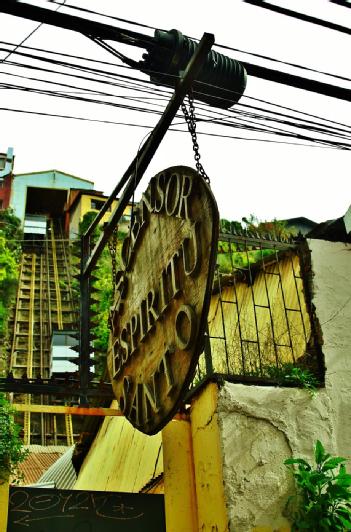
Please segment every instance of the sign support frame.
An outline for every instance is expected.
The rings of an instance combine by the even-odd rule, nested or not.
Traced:
[[[89,329],[90,325],[89,307],[91,286],[91,274],[108,240],[111,236],[119,220],[132,197],[134,191],[141,180],[147,168],[176,115],[179,108],[204,62],[214,43],[214,34],[204,33],[200,42],[186,69],[182,74],[179,83],[159,121],[151,133],[149,138],[139,151],[118,183],[107,201],[82,238],[81,245],[82,256],[81,261],[80,286],[81,294],[80,331],[80,351],[79,355],[80,377],[80,404],[88,404],[87,396],[85,392],[89,387],[89,380],[90,354],[91,350]],[[113,212],[92,252],[90,254],[91,238],[94,230],[108,209],[123,187],[125,187],[116,207]]]

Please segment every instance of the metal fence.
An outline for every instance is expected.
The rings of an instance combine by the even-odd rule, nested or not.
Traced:
[[[308,287],[309,283],[310,268],[306,268],[309,256],[304,242],[243,234],[221,234],[219,239],[218,258],[208,319],[208,329],[205,338],[204,350],[199,360],[193,386],[212,374],[222,374],[240,382],[264,382],[279,381],[296,367],[322,380],[322,366],[321,353],[316,337]],[[293,385],[293,378],[288,384]]]

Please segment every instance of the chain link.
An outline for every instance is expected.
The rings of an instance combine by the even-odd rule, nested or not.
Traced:
[[[113,292],[114,292],[116,280],[117,268],[117,261],[116,257],[117,251],[117,242],[118,228],[116,228],[108,241],[108,247],[111,258],[112,268],[111,267],[112,278],[112,282]]]
[[[203,167],[200,161],[199,145],[197,140],[195,111],[194,100],[192,90],[190,90],[188,95],[189,107],[189,112],[183,100],[181,107],[191,136],[193,145],[194,157],[197,171],[203,178],[207,183],[210,183],[210,179]]]

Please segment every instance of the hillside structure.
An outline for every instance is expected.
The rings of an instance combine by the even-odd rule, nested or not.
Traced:
[[[230,229],[220,232],[215,275],[212,285],[202,351],[193,380],[178,412],[160,433],[148,436],[135,429],[123,414],[117,401],[96,398],[91,406],[96,416],[79,416],[67,398],[13,395],[22,416],[24,442],[28,445],[39,445],[24,467],[27,480],[34,479],[51,490],[66,489],[85,492],[128,493],[165,496],[165,531],[170,532],[226,531],[287,532],[291,524],[284,510],[288,497],[294,493],[292,478],[284,463],[286,458],[302,456],[311,462],[316,439],[321,440],[330,453],[350,458],[351,422],[348,405],[351,395],[349,350],[351,225],[349,212],[336,220],[317,225],[305,218],[298,218],[300,233],[297,238]],[[79,226],[87,213],[98,213],[108,198],[91,187],[91,182],[57,171],[14,175],[11,166],[11,190],[9,206],[20,216],[24,233],[16,301],[9,323],[8,352],[10,377],[26,379],[61,378],[70,388],[77,366],[78,299],[73,276],[75,259],[72,244],[79,237]],[[66,452],[45,474],[38,462],[51,446]],[[126,232],[134,220],[133,206],[129,204],[119,226]],[[196,249],[190,250],[188,237],[185,244],[188,255],[184,267],[190,278],[191,264],[196,265]],[[145,388],[148,395],[148,412],[157,407],[155,391]],[[170,390],[174,380],[164,361],[161,370]],[[188,189],[183,188],[181,207],[186,215]],[[155,303],[150,303],[145,315],[149,321]],[[166,208],[171,212],[174,199],[171,195]],[[102,219],[105,224],[116,203]],[[166,283],[169,270],[161,270]],[[179,279],[172,277],[174,291]]]

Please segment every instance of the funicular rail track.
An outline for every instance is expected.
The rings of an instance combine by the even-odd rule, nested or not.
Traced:
[[[19,276],[19,281],[15,307],[9,325],[10,335],[9,362],[10,370],[14,377],[28,379],[38,377],[46,379],[50,377],[52,372],[51,345],[53,331],[73,331],[77,326],[77,313],[74,307],[73,294],[71,284],[71,277],[68,242],[64,237],[59,220],[50,219],[45,237],[42,241],[28,241],[22,253]],[[41,414],[39,423],[32,424],[31,412],[25,412],[23,417],[24,441],[28,446],[31,442],[31,438],[45,445],[47,441],[47,435],[53,442],[57,441],[58,433],[56,420],[48,414]],[[71,415],[67,415],[64,420],[62,437],[65,433],[67,445],[73,445],[73,431]],[[31,402],[47,404],[48,398],[44,396],[35,396],[27,395],[20,399],[30,406]]]

